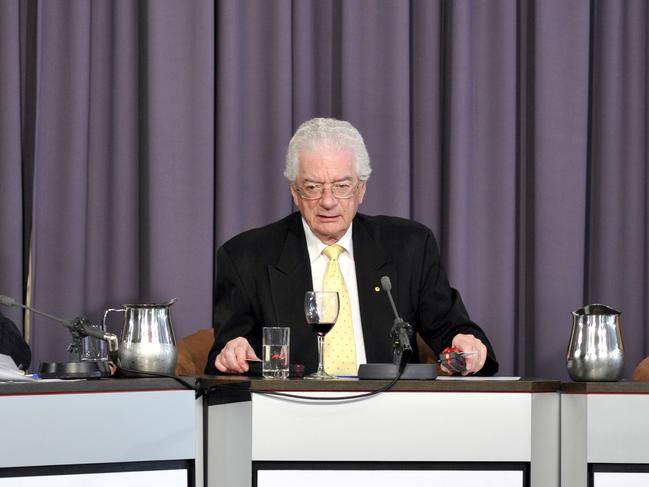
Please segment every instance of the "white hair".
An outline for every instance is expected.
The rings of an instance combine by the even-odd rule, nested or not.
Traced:
[[[330,118],[314,118],[301,124],[291,139],[288,146],[284,175],[291,184],[296,181],[300,154],[326,148],[341,150],[350,150],[354,156],[357,172],[360,180],[364,181],[368,179],[372,171],[368,152],[362,137],[358,130],[348,122]]]

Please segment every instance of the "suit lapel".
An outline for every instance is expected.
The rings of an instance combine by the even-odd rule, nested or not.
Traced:
[[[274,306],[276,310],[275,314],[280,322],[285,321],[289,318],[294,319],[294,315],[284,316],[287,310],[294,310],[299,302],[300,315],[303,315],[302,305],[305,291],[312,288],[311,272],[304,234],[298,213],[294,218],[287,219],[287,230],[285,243],[276,265],[270,264],[268,269]],[[301,322],[305,317],[301,316]]]
[[[361,216],[357,216],[354,221],[353,236],[354,256],[360,309],[367,362],[384,362],[392,358],[392,344],[390,333],[393,321],[393,315],[388,298],[381,288],[380,278],[385,275],[390,277],[394,289],[398,284],[398,277],[391,259],[376,239],[371,230],[371,223]]]

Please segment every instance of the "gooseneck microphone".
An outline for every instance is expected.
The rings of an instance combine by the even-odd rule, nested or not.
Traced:
[[[382,288],[387,294],[394,314],[397,319],[400,319],[399,315],[392,297],[391,292],[392,287],[390,278],[387,276],[381,276],[380,280]]]
[[[393,346],[393,363],[371,363],[361,364],[358,371],[358,378],[363,379],[393,380],[400,379],[411,379],[428,380],[435,379],[437,375],[435,364],[407,364],[413,352],[411,341],[413,334],[413,327],[400,317],[391,294],[392,285],[389,276],[382,276],[380,280],[382,288],[388,296],[394,317],[393,324],[390,333]]]
[[[391,282],[389,276],[382,276],[380,280],[383,289],[387,295],[393,311],[394,317],[393,326],[391,332],[391,336],[394,341],[393,346],[394,350],[393,355],[393,363],[399,367],[399,371],[402,372],[412,353],[412,348],[410,342],[410,338],[413,334],[413,330],[410,324],[404,321],[400,316],[396,308],[391,292]]]
[[[36,309],[18,302],[14,299],[8,296],[0,295],[0,304],[9,307],[19,307],[61,323],[67,328],[74,331],[80,331],[83,336],[91,336],[107,342],[109,352],[117,351],[118,347],[118,340],[115,334],[100,331],[92,327],[88,326],[87,320],[78,318],[74,320],[66,320]]]
[[[44,312],[18,302],[11,297],[0,295],[0,305],[11,307],[19,307],[58,322],[70,330],[72,337],[72,342],[68,348],[70,360],[69,362],[48,362],[41,364],[40,371],[41,378],[49,378],[72,379],[105,377],[111,375],[110,370],[107,363],[90,361],[81,361],[81,338],[90,336],[107,342],[109,352],[116,354],[118,347],[118,340],[115,334],[102,331],[92,327],[90,322],[85,317],[78,317],[72,320],[67,320]]]

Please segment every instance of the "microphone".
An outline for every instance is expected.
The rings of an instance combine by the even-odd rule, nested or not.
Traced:
[[[380,280],[382,288],[386,293],[392,308],[395,317],[391,331],[391,335],[394,340],[393,346],[394,348],[393,363],[399,367],[399,371],[402,372],[412,353],[412,348],[410,342],[410,338],[413,334],[413,330],[410,324],[406,322],[400,317],[395,305],[391,292],[392,285],[389,276],[382,276]]]
[[[0,295],[0,304],[5,306],[12,307],[19,307],[25,309],[29,311],[46,317],[58,322],[62,324],[68,328],[72,328],[72,322],[38,310],[29,306],[19,303],[14,299],[8,296]]]
[[[397,378],[427,380],[437,378],[437,370],[434,364],[407,364],[413,352],[410,339],[413,335],[413,327],[400,317],[391,294],[392,285],[389,276],[382,276],[380,280],[382,289],[386,292],[394,315],[394,320],[390,335],[393,340],[393,363],[371,363],[361,364],[358,371],[358,379],[368,379],[391,380]]]
[[[87,325],[90,323],[84,318],[77,318],[74,320],[66,320],[41,311],[29,306],[19,303],[12,298],[4,295],[0,295],[0,304],[9,307],[19,307],[40,315],[44,316],[60,323],[71,330],[81,332],[82,336],[91,336],[107,342],[109,351],[114,352],[118,350],[118,340],[115,334],[100,331],[93,327]]]
[[[394,314],[397,319],[399,316],[391,294],[392,287],[390,278],[387,276],[381,276],[380,280],[382,288],[387,294]]]
[[[101,370],[102,366],[93,362],[81,362],[81,338],[91,336],[107,342],[109,353],[115,353],[118,349],[118,340],[115,334],[99,330],[91,326],[90,322],[85,317],[78,317],[73,320],[67,320],[44,312],[23,304],[8,296],[0,295],[0,304],[9,307],[19,307],[58,322],[70,330],[73,340],[68,349],[72,361],[60,363],[42,363],[41,368],[41,378],[59,378],[70,379],[107,376],[111,374],[106,364],[105,370]]]

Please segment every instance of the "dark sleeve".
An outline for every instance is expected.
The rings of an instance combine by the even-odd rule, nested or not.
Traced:
[[[421,280],[420,298],[417,321],[419,325],[418,332],[436,354],[440,353],[444,348],[451,346],[453,338],[458,334],[470,334],[481,340],[487,347],[488,356],[484,365],[477,375],[494,375],[498,370],[499,366],[492,346],[483,330],[470,319],[458,291],[450,287],[447,276],[441,264],[438,248],[433,234],[429,231],[425,244]]]
[[[14,361],[19,368],[26,369],[29,367],[31,359],[31,351],[28,345],[24,340],[20,332],[16,326],[11,320],[0,313],[0,354],[9,355]]]
[[[261,347],[261,330],[255,325],[260,321],[256,317],[256,313],[252,303],[251,294],[252,290],[246,288],[241,272],[237,267],[226,249],[222,247],[218,249],[216,258],[217,262],[216,268],[214,318],[213,323],[215,338],[214,344],[209,354],[205,370],[205,374],[219,374],[214,364],[216,357],[228,341],[240,336],[245,337],[259,355]]]

